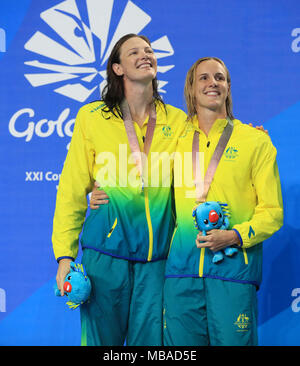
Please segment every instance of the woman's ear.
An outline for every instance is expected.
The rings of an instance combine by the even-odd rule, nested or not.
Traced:
[[[124,74],[123,69],[121,65],[122,64],[114,63],[112,64],[112,68],[114,72],[117,76],[122,76]]]

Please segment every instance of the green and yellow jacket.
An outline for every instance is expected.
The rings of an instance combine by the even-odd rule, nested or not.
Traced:
[[[132,157],[123,120],[110,113],[103,112],[104,102],[95,102],[83,106],[78,113],[70,146],[63,168],[58,188],[52,238],[54,253],[57,260],[65,257],[76,258],[78,252],[79,236],[82,230],[81,242],[82,248],[90,248],[115,257],[144,262],[165,259],[167,256],[175,222],[172,210],[173,200],[171,187],[173,172],[172,154],[175,150],[178,139],[186,125],[186,116],[184,112],[169,105],[156,104],[157,121],[145,171],[145,186],[142,192],[134,159]],[[92,210],[85,221],[87,206],[87,195],[92,190],[95,179],[109,196],[109,204],[100,206],[97,210]],[[147,119],[141,128],[134,122],[135,129],[140,147],[142,152],[148,121]]]
[[[262,262],[262,242],[268,238],[282,226],[283,214],[281,188],[276,160],[276,151],[268,135],[235,119],[233,131],[218,166],[207,197],[207,201],[218,201],[228,204],[230,215],[230,229],[234,229],[240,238],[241,246],[233,257],[226,257],[220,262],[216,264],[212,263],[212,252],[208,249],[196,247],[195,242],[197,234],[193,221],[192,212],[195,205],[195,187],[193,183],[192,153],[192,142],[195,129],[199,130],[199,162],[205,168],[201,170],[204,176],[210,160],[221,135],[227,123],[226,119],[220,119],[216,120],[207,137],[199,128],[196,116],[187,124],[184,132],[178,141],[174,170],[175,199],[176,205],[177,225],[175,229],[167,262],[166,277],[208,277],[240,282],[252,283],[258,286],[261,282]]]

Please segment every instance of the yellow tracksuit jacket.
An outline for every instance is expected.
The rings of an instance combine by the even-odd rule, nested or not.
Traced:
[[[186,114],[179,109],[168,105],[164,108],[160,103],[156,103],[157,120],[147,164],[148,184],[141,193],[135,163],[132,157],[123,120],[110,113],[104,113],[105,103],[95,102],[83,106],[79,111],[76,119],[72,138],[59,183],[53,226],[52,242],[55,256],[57,260],[65,257],[76,258],[78,252],[79,236],[84,224],[81,240],[82,247],[96,250],[116,257],[145,262],[166,258],[174,228],[174,216],[172,212],[173,197],[171,187],[173,172],[173,162],[169,158],[176,148],[176,143],[186,124]],[[87,202],[86,195],[91,192],[95,179],[111,198],[109,204],[100,206],[98,210],[92,210],[86,219]],[[141,129],[135,122],[134,124],[138,140],[142,151],[148,122],[146,119]]]
[[[197,231],[194,226],[192,215],[192,211],[195,206],[195,188],[192,181],[193,174],[192,165],[192,143],[195,128],[200,132],[199,141],[200,163],[204,164],[203,177],[224,128],[228,121],[221,119],[216,120],[207,137],[198,127],[197,117],[187,123],[185,131],[179,139],[176,151],[179,158],[175,159],[174,168],[175,200],[176,204],[177,226],[174,233],[168,258],[166,272],[166,277],[203,277],[218,278],[232,281],[253,283],[258,286],[261,281],[262,261],[262,242],[268,238],[281,227],[283,219],[283,211],[280,181],[276,160],[276,151],[268,135],[235,119],[233,131],[218,166],[207,197],[207,201],[218,201],[228,204],[230,215],[230,227],[236,231],[242,244],[237,254],[232,257],[224,257],[223,261],[216,264],[212,263],[212,252],[208,249],[196,247],[195,242]],[[180,182],[183,173],[184,180]],[[182,158],[186,154],[186,159]]]

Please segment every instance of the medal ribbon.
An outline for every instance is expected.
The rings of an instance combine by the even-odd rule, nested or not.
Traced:
[[[198,203],[205,202],[211,184],[216,170],[223,153],[232,133],[233,129],[233,122],[228,118],[226,118],[228,122],[221,136],[211,159],[205,175],[204,180],[203,192],[201,194],[201,181],[199,157],[199,132],[197,131],[194,132],[192,147],[192,158],[194,181],[196,189],[196,202]]]
[[[144,163],[143,160],[143,154],[142,156],[137,136],[135,130],[131,115],[129,106],[127,100],[125,99],[120,106],[123,117],[123,120],[127,135],[127,136],[131,151],[135,159],[135,161],[141,181],[142,191],[144,187],[143,170]],[[153,102],[150,109],[149,116],[148,124],[145,139],[143,152],[147,157],[150,150],[151,145],[156,124],[156,111],[154,102]]]

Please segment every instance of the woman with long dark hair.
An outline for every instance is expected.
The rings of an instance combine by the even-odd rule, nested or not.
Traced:
[[[175,223],[172,211],[172,163],[171,154],[175,151],[177,140],[185,125],[186,116],[184,112],[163,102],[157,90],[157,60],[147,37],[130,34],[121,38],[114,47],[107,63],[107,85],[103,90],[102,100],[85,105],[78,112],[69,150],[59,182],[52,237],[55,256],[58,262],[57,283],[62,295],[64,278],[70,269],[70,261],[77,257],[79,236],[82,229],[81,244],[83,251],[82,261],[92,284],[92,292],[89,301],[81,306],[82,345],[123,345],[125,340],[127,345],[162,345],[162,296],[166,260]],[[92,189],[95,180],[110,197],[110,203],[92,211],[86,219],[87,195]]]

